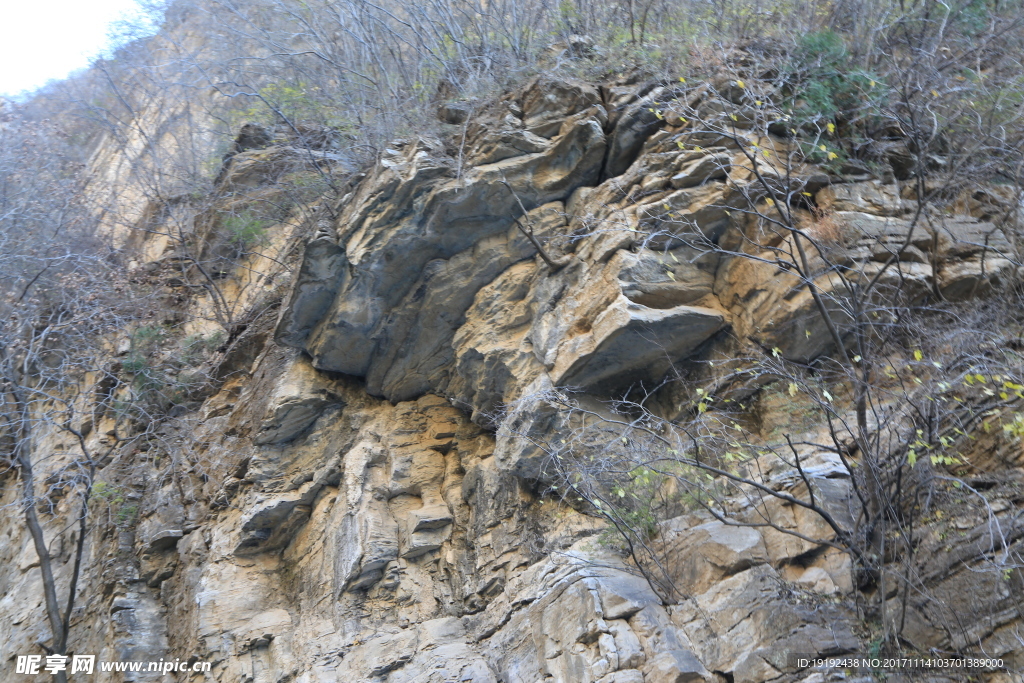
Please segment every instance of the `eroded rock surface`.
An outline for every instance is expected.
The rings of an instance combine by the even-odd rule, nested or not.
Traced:
[[[659,531],[681,601],[669,606],[601,540],[601,523],[543,494],[543,453],[491,430],[500,407],[518,399],[525,429],[557,430],[557,418],[528,403],[532,393],[570,385],[590,397],[607,398],[631,386],[657,384],[673,366],[697,354],[728,353],[727,338],[752,341],[794,360],[811,361],[833,347],[808,291],[766,251],[760,260],[731,256],[741,234],[764,236],[765,227],[745,216],[736,186],[749,181],[736,145],[716,137],[683,151],[681,125],[651,112],[667,91],[655,85],[592,85],[542,76],[496,104],[450,106],[442,116],[465,130],[464,150],[453,158],[436,139],[417,138],[394,143],[308,240],[270,341],[267,319],[233,343],[228,382],[193,415],[159,436],[188,446],[175,458],[143,453],[123,486],[138,519],[90,545],[87,599],[73,623],[74,649],[122,659],[196,658],[214,665],[205,680],[259,683],[351,681],[509,683],[563,682],[636,683],[811,681],[788,661],[788,653],[835,654],[861,649],[855,614],[839,599],[855,589],[848,556],[807,539],[833,539],[835,533],[812,513],[774,499],[769,504],[774,526],[733,527],[697,513],[669,521]],[[811,168],[799,178],[800,187],[833,209],[831,225],[805,224],[822,242],[868,272],[892,260],[914,295],[965,299],[996,291],[1013,277],[1007,239],[994,224],[972,218],[930,216],[902,243],[914,211],[906,199],[878,180],[839,184]],[[7,527],[0,549],[0,615],[13,629],[2,641],[4,656],[31,651],[42,630],[38,573],[26,535]],[[952,633],[949,613],[923,600],[908,605],[908,637],[923,646],[961,647],[971,637],[1013,652],[1020,611],[1014,604],[988,627]],[[851,515],[849,479],[832,454],[812,453],[803,478],[777,462],[763,463],[772,485],[789,492],[811,484],[841,524]],[[295,155],[249,131],[221,180],[227,187],[258,185]],[[968,567],[941,580],[951,610],[967,610]],[[842,298],[842,284],[834,273],[814,271],[818,284]],[[1012,586],[995,583],[985,606],[1010,600]],[[531,231],[556,267],[543,260],[523,230]],[[985,531],[979,525],[970,538],[982,545]]]

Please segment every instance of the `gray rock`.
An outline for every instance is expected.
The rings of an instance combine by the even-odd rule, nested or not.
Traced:
[[[439,105],[437,111],[438,118],[441,122],[453,125],[459,125],[464,123],[469,117],[472,110],[472,104],[463,102],[448,102]]]
[[[595,182],[604,148],[604,137],[595,121],[584,121],[556,140],[549,150],[472,169],[462,182],[438,180],[448,173],[431,161],[430,152],[416,145],[394,160],[385,162],[377,178],[365,181],[341,218],[350,275],[337,292],[334,304],[303,344],[317,367],[358,376],[384,377],[397,348],[407,357],[419,353],[417,347],[402,346],[408,330],[391,328],[392,317],[401,310],[416,311],[427,292],[415,284],[425,274],[431,273],[427,264],[438,259],[445,260],[488,238],[506,233],[519,212],[517,199],[501,182],[506,178],[528,209],[569,195],[576,186]],[[279,341],[297,344],[298,329],[278,327]],[[381,392],[385,388],[375,381],[370,391]],[[403,217],[395,222],[396,209]]]
[[[625,377],[632,381],[644,378],[653,379],[665,374],[670,358],[685,357],[724,326],[725,320],[721,312],[706,308],[681,306],[665,309],[652,309],[632,303],[624,295],[598,317],[591,331],[560,352],[551,375],[557,384],[593,388],[607,381]]]
[[[656,654],[644,668],[644,683],[693,683],[713,680],[710,674],[692,652],[685,650],[672,650]]]
[[[768,563],[769,558],[762,534],[755,528],[728,525],[716,520],[686,529],[671,535],[673,549],[669,560],[670,574],[676,589],[687,595],[701,593],[722,579],[758,564]],[[672,521],[665,525],[671,527]]]
[[[548,138],[558,134],[565,119],[592,106],[601,102],[600,94],[596,88],[586,83],[554,78],[547,76],[540,76],[525,87],[521,102],[523,122],[527,130],[540,136]]]
[[[692,161],[671,178],[671,185],[675,188],[686,188],[703,184],[711,180],[720,180],[727,177],[732,163],[731,154],[714,154]]]
[[[659,88],[652,93],[630,105],[618,119],[611,134],[605,166],[604,178],[613,178],[625,172],[636,159],[647,138],[664,125],[664,119],[658,117],[653,110],[657,105],[657,96],[662,92]]]

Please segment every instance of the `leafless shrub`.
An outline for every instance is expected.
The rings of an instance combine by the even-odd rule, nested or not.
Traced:
[[[940,481],[968,487],[967,434],[992,416],[1018,412],[1024,368],[1015,352],[995,353],[1020,326],[1015,289],[1004,289],[1009,304],[965,305],[947,301],[936,280],[915,283],[903,254],[917,233],[932,236],[932,275],[939,274],[938,247],[947,213],[964,190],[1009,180],[1017,187],[1024,144],[1024,123],[1017,108],[1005,106],[1003,84],[989,82],[964,50],[1019,30],[1018,20],[997,21],[968,42],[946,18],[925,14],[904,18],[887,44],[884,95],[863,98],[854,109],[809,106],[822,78],[834,79],[811,64],[788,72],[777,56],[745,56],[709,80],[667,86],[652,111],[667,124],[653,151],[678,150],[696,185],[719,183],[720,197],[712,206],[729,217],[713,224],[624,188],[622,200],[635,202],[641,229],[635,248],[660,249],[683,245],[695,253],[714,253],[787,278],[791,296],[806,294],[810,313],[786,327],[733,340],[737,356],[724,365],[690,359],[688,372],[666,380],[683,399],[676,411],[664,408],[665,388],[636,388],[619,401],[605,404],[558,389],[521,399],[524,406],[543,405],[556,416],[551,430],[532,433],[505,422],[509,435],[529,440],[547,456],[549,476],[565,499],[607,519],[644,575],[666,600],[685,598],[673,580],[661,522],[688,509],[699,509],[724,523],[762,527],[849,552],[857,569],[857,585],[868,594],[885,642],[897,648],[909,597],[929,590],[918,548],[920,523]],[[854,243],[866,236],[843,226],[813,198],[820,187],[858,175],[861,179],[881,175],[898,186],[898,231],[875,243],[876,257],[857,256]],[[806,403],[808,419],[796,427],[768,434],[745,420],[750,397],[769,384]],[[1020,569],[1017,521],[996,517],[989,507],[989,570],[999,572]],[[782,504],[810,510],[824,525],[814,537],[776,522],[772,510]],[[843,88],[883,89],[882,80],[847,72],[817,104],[835,104]],[[1019,254],[994,250],[987,240],[970,244],[982,257],[1019,261]],[[598,218],[588,222],[588,233],[638,228]],[[826,494],[827,471],[850,483],[844,495]],[[808,336],[829,340],[814,352],[804,348],[800,324]],[[1011,71],[1016,61],[994,56],[990,68]],[[1015,193],[1003,208],[1008,216],[1021,197]],[[901,599],[895,614],[887,599],[893,590]],[[825,59],[834,39],[828,37],[818,57]],[[908,33],[906,25],[915,21],[920,33]]]

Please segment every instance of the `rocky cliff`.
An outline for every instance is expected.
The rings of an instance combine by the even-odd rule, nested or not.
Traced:
[[[145,443],[114,450],[102,473],[132,507],[129,520],[111,521],[91,535],[71,647],[110,660],[188,659],[212,662],[211,672],[182,680],[283,682],[354,681],[683,683],[689,681],[825,681],[821,673],[801,672],[789,655],[868,651],[871,644],[850,559],[841,549],[808,541],[836,537],[816,514],[779,501],[774,526],[732,526],[697,509],[667,522],[657,531],[681,599],[667,602],[608,539],[599,517],[565,503],[548,485],[544,452],[515,430],[498,429],[503,406],[514,405],[536,430],[556,429],[534,396],[568,385],[594,400],[611,399],[639,386],[654,387],[688,361],[730,359],[746,343],[803,363],[835,351],[807,291],[768,258],[750,259],[728,240],[750,230],[741,187],[754,181],[735,139],[692,139],[684,123],[659,113],[672,92],[662,85],[615,81],[598,85],[543,76],[474,112],[449,141],[424,137],[395,141],[364,174],[346,174],[346,191],[308,221],[286,220],[272,229],[271,248],[224,273],[242,322],[213,360],[217,382],[198,408],[171,421]],[[1018,550],[1021,536],[1021,445],[998,431],[985,442],[987,471],[999,473],[987,514],[958,525],[964,542],[943,554],[929,587],[945,597],[912,602],[906,638],[921,650],[973,647],[994,655],[1021,654],[1020,570],[990,580],[974,572],[999,519],[1006,547]],[[1003,291],[1014,279],[1010,241],[984,208],[1000,197],[979,194],[959,215],[941,216],[939,230],[915,234],[898,250],[907,287],[961,301]],[[898,176],[807,167],[796,170],[800,191],[829,209],[833,228],[846,236],[850,262],[882,263],[906,232],[915,206]],[[10,517],[0,531],[0,613],[4,664],[46,638],[35,551],[23,529]],[[305,168],[306,157],[270,137],[227,160],[218,191],[262,191],[271,181],[260,169]],[[815,487],[841,507],[850,498],[849,473],[833,453],[811,451],[804,460]],[[161,273],[176,257],[174,245],[146,240],[135,272],[177,292]],[[751,397],[757,386],[735,387],[729,373],[710,362],[691,369],[706,386]],[[665,223],[688,226],[721,249],[700,249],[694,240],[658,238]],[[656,395],[658,413],[669,418],[686,410],[693,398],[665,390]],[[812,485],[782,466],[768,476],[778,492]],[[763,399],[761,420],[770,425],[786,413],[785,398]],[[47,526],[56,530],[69,512],[58,505]],[[100,420],[88,438],[111,439]],[[16,489],[5,484],[3,504],[13,505]],[[218,236],[213,227],[203,237],[213,250]],[[202,298],[181,305],[209,310]]]

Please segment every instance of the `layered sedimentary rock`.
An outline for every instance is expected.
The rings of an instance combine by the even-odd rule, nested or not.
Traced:
[[[772,513],[784,529],[729,527],[705,515],[682,516],[663,527],[672,577],[685,600],[668,606],[621,556],[604,548],[599,522],[544,494],[542,456],[492,429],[500,406],[554,386],[572,386],[597,399],[662,379],[672,366],[698,354],[728,350],[728,339],[752,340],[796,360],[814,360],[833,344],[795,276],[771,263],[695,247],[694,241],[649,239],[666,221],[689,226],[714,245],[750,229],[734,185],[746,182],[738,149],[712,141],[699,152],[680,150],[677,129],[650,111],[663,91],[655,87],[589,84],[541,78],[466,120],[462,152],[450,156],[440,141],[420,137],[394,143],[309,238],[277,320],[257,317],[225,353],[228,379],[195,415],[160,434],[163,440],[189,444],[183,458],[126,453],[110,467],[123,467],[122,485],[138,504],[137,521],[91,541],[81,612],[72,623],[74,650],[124,659],[193,658],[213,663],[206,680],[266,683],[333,681],[677,683],[695,681],[823,680],[796,670],[789,653],[834,654],[863,648],[854,613],[839,598],[855,588],[846,555],[804,539],[831,537],[820,518],[776,499]],[[1007,239],[991,224],[962,215],[899,245],[910,215],[905,199],[877,179],[848,183],[809,172],[801,182],[832,208],[850,262],[872,264],[894,259],[917,290],[966,299],[1000,286],[1010,273]],[[31,651],[45,629],[29,537],[8,526],[2,550],[0,617],[12,627],[2,641],[4,656]],[[847,473],[831,453],[812,452],[804,480],[780,465],[770,482],[783,492],[813,482],[841,515],[851,497]],[[945,616],[923,602],[911,609],[911,630],[924,646],[961,643],[963,634],[942,631]],[[278,158],[265,151],[243,154],[225,181],[260,183],[259,158]],[[1012,652],[1010,632],[1020,613],[1010,606],[987,632]],[[951,595],[961,590],[967,568],[942,584]],[[550,266],[524,232],[530,230],[555,266]],[[1000,600],[1006,586],[994,586],[989,600]]]
[[[833,344],[809,294],[794,273],[778,268],[774,252],[730,258],[727,235],[752,230],[739,187],[755,184],[742,151],[722,145],[681,151],[679,141],[693,142],[685,129],[668,127],[644,106],[657,92],[619,106],[611,121],[595,90],[584,85],[541,80],[486,110],[469,129],[464,160],[444,156],[440,142],[418,139],[396,144],[352,194],[344,199],[333,233],[311,241],[276,335],[278,342],[307,352],[316,368],[365,378],[369,393],[396,401],[434,392],[487,415],[500,403],[519,399],[527,387],[565,385],[602,392],[641,381],[657,381],[673,361],[684,359],[726,327],[797,360],[813,360]],[[845,245],[843,257],[869,273],[891,257],[900,262],[897,276],[920,295],[935,289],[948,299],[968,299],[1004,282],[1011,271],[1007,238],[993,225],[965,216],[911,221],[911,204],[877,181],[847,183],[812,170],[799,180],[806,189],[818,189],[821,203],[834,209],[831,228]],[[518,226],[529,226],[563,268],[548,268]],[[680,227],[699,232],[702,240],[656,240],[648,236]],[[818,285],[839,297],[840,277],[825,272]],[[910,244],[896,244],[915,225]]]

